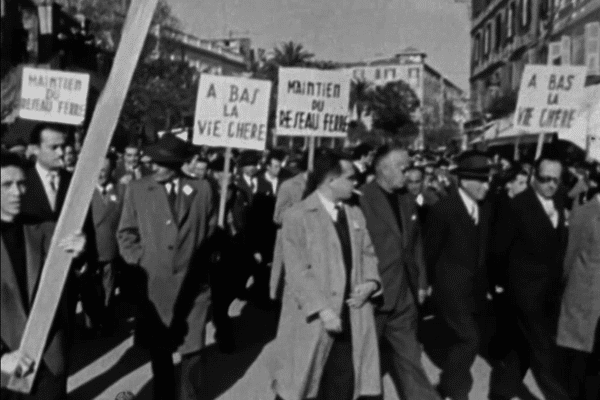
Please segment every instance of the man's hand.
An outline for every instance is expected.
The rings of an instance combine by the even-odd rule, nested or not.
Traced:
[[[327,332],[334,333],[340,333],[342,330],[342,323],[340,318],[333,310],[329,309],[325,309],[320,312],[319,316]]]
[[[33,372],[34,362],[26,355],[21,353],[19,350],[13,352],[4,354],[1,358],[1,369],[2,373],[20,378],[24,377]]]
[[[60,241],[59,246],[68,253],[72,254],[74,258],[78,257],[82,254],[85,249],[86,243],[86,237],[80,231],[75,233],[71,234],[66,237]]]
[[[418,301],[421,306],[429,296],[430,297],[432,293],[432,287],[430,286],[426,289],[419,289],[418,294]]]
[[[374,282],[367,282],[356,285],[352,293],[351,294],[351,298],[346,301],[349,306],[353,308],[361,308],[371,296],[373,292],[377,291],[377,284]]]
[[[125,185],[129,184],[131,182],[133,178],[132,174],[127,173],[120,178],[119,183]]]
[[[263,259],[262,258],[261,254],[257,252],[252,256],[254,256],[254,260],[255,260],[257,264],[261,264]]]

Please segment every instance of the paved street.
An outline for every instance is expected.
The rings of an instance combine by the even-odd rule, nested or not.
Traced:
[[[220,353],[214,341],[214,328],[210,324],[207,330],[207,341],[209,345],[205,351],[205,375],[201,382],[202,400],[273,400],[269,396],[267,375],[264,366],[265,356],[269,350],[269,343],[274,334],[277,320],[275,313],[259,310],[243,302],[236,301],[229,310],[234,320],[239,351],[231,355]],[[119,392],[128,390],[138,395],[137,400],[151,399],[151,372],[147,354],[143,350],[133,346],[133,336],[126,334],[131,327],[131,323],[123,322],[121,327],[122,335],[110,339],[78,340],[71,359],[72,372],[68,383],[70,400],[113,400]],[[472,400],[485,400],[490,368],[483,359],[478,359],[473,369],[475,384],[470,396]],[[426,355],[423,362],[432,381],[437,382],[439,371]],[[385,400],[398,400],[397,396],[389,378],[385,377]],[[533,393],[541,397],[529,374],[526,381]],[[179,361],[175,355],[175,362]]]

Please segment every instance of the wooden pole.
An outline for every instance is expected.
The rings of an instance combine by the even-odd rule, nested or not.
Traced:
[[[315,138],[314,136],[310,136],[309,138],[308,136],[308,170],[311,171],[313,170],[315,153]]]
[[[543,148],[545,137],[545,133],[540,133],[538,137],[538,140],[536,149],[535,160],[538,160],[541,156]]]
[[[520,152],[519,148],[521,139],[521,134],[520,134],[516,136],[514,145],[513,160],[518,161],[520,160]]]
[[[80,161],[77,165],[55,230],[41,276],[36,295],[24,332],[20,345],[20,350],[34,361],[34,371],[24,378],[10,377],[7,387],[12,391],[30,393],[40,365],[50,330],[60,301],[70,268],[72,256],[58,246],[59,242],[69,235],[81,230],[87,214],[93,191],[121,111],[158,0],[133,0],[126,19],[121,40],[107,84],[97,103],[80,155]]]
[[[227,195],[228,185],[230,177],[230,168],[232,155],[232,151],[231,147],[227,147],[225,154],[225,159],[223,175],[220,183],[221,185],[220,199],[219,203],[218,224],[220,228],[225,228],[225,210]]]

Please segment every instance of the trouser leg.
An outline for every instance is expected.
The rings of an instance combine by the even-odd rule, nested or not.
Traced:
[[[406,399],[438,400],[439,396],[430,382],[421,363],[421,346],[417,339],[418,312],[409,292],[405,301],[401,304],[391,313],[380,314],[376,316],[376,322],[380,339],[380,343],[385,340],[391,346],[391,369],[390,373],[401,398]]]
[[[150,350],[151,367],[153,374],[153,400],[176,399],[176,390],[175,369],[173,364],[172,355],[168,350],[154,348]]]
[[[325,364],[319,390],[318,400],[352,400],[354,393],[354,369],[352,355],[352,345],[351,340],[339,340],[335,339],[329,355]]]
[[[179,379],[179,400],[196,400],[200,398],[198,394],[201,383],[202,363],[201,352],[197,352],[192,354],[182,356],[181,365],[181,371]]]

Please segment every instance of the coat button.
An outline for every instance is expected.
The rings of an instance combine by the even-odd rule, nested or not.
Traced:
[[[169,245],[168,248],[168,250],[173,250],[174,248],[174,246],[173,245]]]
[[[166,221],[166,225],[170,225],[172,222],[170,219]]]
[[[331,295],[333,296],[337,296],[337,292],[336,291],[332,291]]]

